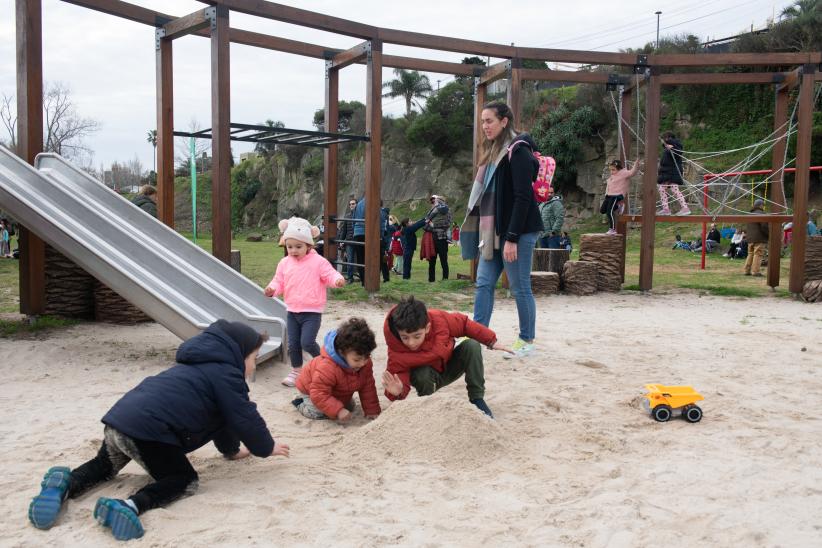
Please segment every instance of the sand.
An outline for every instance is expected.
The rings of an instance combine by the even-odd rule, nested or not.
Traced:
[[[678,295],[643,296],[623,293],[587,297],[553,296],[538,299],[538,358],[511,362],[486,349],[487,401],[497,418],[491,422],[466,402],[461,380],[431,397],[391,404],[381,396],[385,414],[371,423],[358,411],[350,425],[304,419],[288,404],[294,393],[278,384],[288,370],[282,362],[262,367],[251,392],[276,438],[290,444],[293,457],[225,462],[211,444],[190,455],[201,477],[198,494],[142,516],[147,535],[129,546],[297,545],[370,546],[401,545],[426,546],[819,546],[822,537],[822,306],[781,299],[736,299]],[[55,527],[44,533],[27,524],[26,509],[44,471],[53,464],[76,466],[95,454],[103,431],[99,419],[124,391],[168,366],[180,341],[158,324],[131,327],[85,324],[35,338],[0,341],[0,546],[105,546],[117,543],[90,518],[95,499],[102,495],[124,497],[147,482],[147,475],[132,462],[117,479],[69,503]],[[705,396],[703,422],[655,423],[640,406],[645,383],[691,384]],[[513,342],[517,315],[510,299],[499,302],[491,323],[503,341]],[[347,315],[350,307],[333,303],[325,316],[321,335]],[[385,308],[365,304],[357,308],[379,334]],[[385,364],[385,347],[379,335],[374,370],[379,379]]]

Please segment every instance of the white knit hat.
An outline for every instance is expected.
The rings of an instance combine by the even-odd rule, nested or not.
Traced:
[[[293,217],[287,220],[281,220],[278,225],[282,235],[280,240],[281,246],[288,239],[294,239],[305,243],[309,245],[314,245],[314,240],[320,233],[319,228],[310,224],[305,218]]]

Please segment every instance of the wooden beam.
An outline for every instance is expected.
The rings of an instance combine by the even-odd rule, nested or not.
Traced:
[[[770,199],[774,204],[771,209],[772,213],[779,214],[785,211],[785,198],[783,184],[785,155],[787,144],[788,120],[788,110],[790,95],[789,87],[780,86],[775,94],[774,123],[774,131],[778,140],[774,144],[772,155],[772,166],[773,172],[770,176]],[[780,222],[772,222],[769,226],[767,285],[772,288],[778,287],[780,279],[782,226]]]
[[[324,249],[325,257],[331,261],[337,259],[337,246],[330,241],[337,236],[337,223],[331,221],[331,216],[336,217],[338,212],[338,144],[331,144],[324,151],[324,204],[325,222]],[[339,71],[333,68],[332,60],[327,60],[325,70],[325,112],[324,116],[326,132],[338,133],[339,111]]]
[[[678,67],[695,66],[727,66],[731,65],[750,66],[772,66],[799,65],[811,63],[817,64],[822,62],[822,53],[816,52],[803,52],[801,53],[726,53],[704,54],[652,54],[648,56],[648,64],[652,66]]]
[[[482,115],[483,107],[487,101],[487,85],[481,83],[480,77],[474,77],[474,120],[473,143],[473,162],[474,174],[476,175],[480,162],[482,147],[485,140],[485,136],[482,130]],[[471,262],[471,281],[476,283],[479,258],[474,258]]]
[[[229,33],[231,42],[276,51],[320,59],[324,59],[327,55],[329,51],[336,51],[322,46],[294,40],[287,39],[239,29],[231,28]],[[203,31],[195,34],[209,37],[208,31]]]
[[[730,214],[726,215],[688,215],[682,216],[674,215],[654,216],[655,223],[672,223],[697,224],[714,222],[727,223],[762,222],[772,223],[774,222],[778,223],[791,221],[794,218],[790,215],[760,214]],[[644,215],[622,215],[618,219],[627,222],[643,223]]]
[[[397,68],[454,75],[459,76],[478,76],[482,71],[483,67],[478,65],[437,61],[407,57],[388,55],[383,55],[383,66],[390,68]]]
[[[42,9],[41,0],[16,0],[15,8],[16,26],[17,96],[17,155],[33,166],[36,155],[43,151],[43,82],[42,49]],[[38,315],[44,312],[46,303],[45,280],[45,242],[22,225],[19,230],[18,243],[20,251],[19,274],[19,288],[20,312],[29,315]],[[25,219],[18,220],[25,224]]]
[[[378,33],[379,38],[386,43],[417,47],[436,50],[448,51],[471,54],[481,56],[487,56],[503,58],[516,57],[516,49],[510,45],[506,45],[463,39],[393,29],[379,28]]]
[[[768,73],[737,72],[733,73],[677,73],[665,74],[658,76],[662,85],[714,85],[737,84],[777,84],[784,81],[788,73],[778,72]]]
[[[262,0],[198,0],[207,4],[224,6],[230,10],[297,25],[355,37],[363,39],[369,39],[378,35],[379,28],[353,21]]]
[[[169,227],[174,227],[174,158],[173,113],[173,48],[172,41],[164,38],[165,31],[161,29],[156,29],[156,97],[157,159],[157,194],[158,218]]]
[[[796,168],[794,184],[793,221],[792,245],[790,265],[789,292],[796,294],[801,293],[804,287],[805,279],[805,256],[807,237],[809,187],[814,101],[815,66],[807,63],[803,68],[803,73],[799,95],[796,155]]]
[[[792,90],[796,88],[799,84],[801,80],[802,70],[801,68],[798,68],[788,73],[787,73],[783,82],[777,86],[777,90],[787,89],[788,90]]]
[[[645,168],[642,191],[642,206],[643,216],[650,221],[642,224],[640,248],[640,269],[639,284],[641,292],[652,290],[654,252],[656,199],[657,193],[658,149],[661,99],[661,87],[658,75],[654,74],[653,69],[646,90],[646,106],[645,143],[653,143],[645,148]]]
[[[64,2],[129,20],[157,27],[161,27],[167,23],[173,21],[176,17],[158,12],[139,6],[118,0],[63,0]]]
[[[534,81],[547,81],[577,83],[607,84],[609,80],[609,74],[601,72],[577,71],[560,71],[545,69],[521,69],[521,80]]]
[[[493,82],[507,77],[509,72],[511,69],[511,61],[507,60],[493,65],[487,68],[480,76],[480,85],[486,85]]]
[[[206,11],[213,11],[213,8],[206,8],[173,20],[165,24],[162,28],[165,32],[164,38],[168,40],[172,40],[210,27],[211,17]]]
[[[331,68],[337,69],[341,69],[354,63],[364,60],[367,56],[370,47],[370,43],[366,41],[347,50],[335,54],[331,59]]]
[[[367,58],[366,101],[366,131],[370,138],[365,145],[365,198],[366,202],[365,213],[365,289],[369,292],[378,291],[380,286],[380,210],[381,190],[382,90],[382,42],[374,40]]]
[[[231,239],[231,217],[230,166],[231,162],[230,139],[230,62],[229,39],[229,9],[223,6],[217,6],[215,15],[211,22],[211,62],[212,158],[212,250],[213,256],[230,265]]]
[[[636,62],[637,54],[606,52],[537,48],[516,47],[512,57],[517,57],[523,59],[566,63],[585,64],[618,65],[633,66]]]

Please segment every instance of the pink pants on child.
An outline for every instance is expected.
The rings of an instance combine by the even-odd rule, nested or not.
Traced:
[[[670,212],[668,203],[669,203],[667,190],[670,190],[679,203],[682,209],[686,210],[689,209],[684,196],[679,189],[679,185],[673,184],[660,184],[658,186],[662,205],[661,210],[666,213]]]

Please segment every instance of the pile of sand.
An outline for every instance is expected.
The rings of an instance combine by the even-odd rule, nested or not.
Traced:
[[[439,392],[431,396],[394,402],[376,420],[347,435],[334,452],[339,456],[353,460],[366,459],[370,461],[382,456],[394,462],[413,463],[419,462],[440,464],[447,467],[452,464],[464,469],[467,464],[478,465],[494,461],[503,455],[506,445],[505,434],[497,423],[482,413],[462,395]]]

